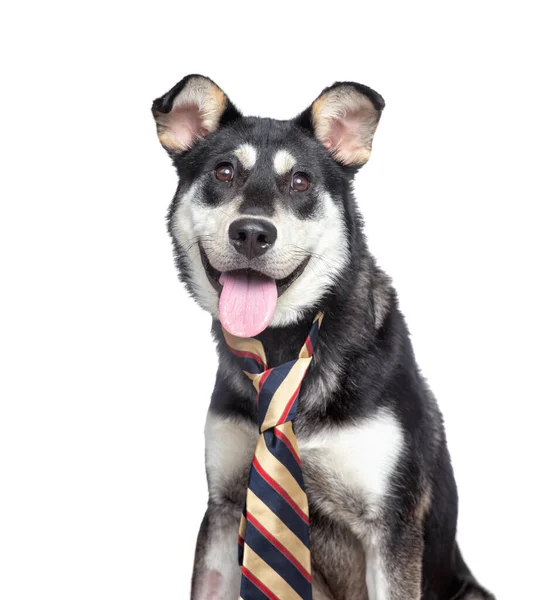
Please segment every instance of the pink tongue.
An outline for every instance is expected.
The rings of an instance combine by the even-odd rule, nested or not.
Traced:
[[[277,288],[274,280],[252,273],[222,273],[219,280],[223,287],[219,303],[219,314],[222,325],[230,333],[239,337],[252,337],[263,331],[270,323],[275,311],[277,300]]]

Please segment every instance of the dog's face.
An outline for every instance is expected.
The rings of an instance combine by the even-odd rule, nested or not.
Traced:
[[[288,121],[243,117],[220,89],[209,79],[195,75],[184,79],[153,105],[160,141],[173,158],[180,178],[178,190],[170,211],[170,231],[173,237],[182,278],[197,301],[235,335],[246,337],[255,335],[270,325],[276,327],[296,322],[305,311],[315,307],[341,275],[349,258],[347,210],[344,199],[354,171],[366,162],[370,154],[372,138],[383,107],[383,99],[369,88],[351,83],[338,84],[326,89],[310,107],[295,119]]]

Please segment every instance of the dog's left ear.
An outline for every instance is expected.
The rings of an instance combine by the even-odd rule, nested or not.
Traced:
[[[365,164],[369,158],[372,146],[372,140],[385,104],[383,99],[378,93],[364,85],[351,82],[338,82],[324,90],[308,109],[299,115],[294,122],[311,131],[323,146],[330,150],[335,160],[345,165],[358,168]]]
[[[235,119],[240,118],[241,114],[229,100],[222,90],[210,78],[195,74],[186,76],[167,93],[153,102],[152,112],[157,125],[157,130],[159,139],[164,148],[173,153],[183,153],[192,147],[201,139],[206,137],[220,126]]]

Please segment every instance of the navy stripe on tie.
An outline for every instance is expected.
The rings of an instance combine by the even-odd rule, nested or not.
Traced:
[[[260,391],[258,401],[258,422],[260,426],[264,421],[268,408],[275,392],[289,373],[296,361],[291,361],[272,370],[265,380]]]
[[[301,382],[297,385],[297,389],[293,392],[293,396],[289,400],[287,407],[286,406],[287,411],[282,416],[281,423],[288,421],[292,421],[296,417],[298,406],[298,399],[300,392]]]
[[[264,369],[262,365],[252,357],[240,357],[241,364],[241,368],[249,373],[254,374],[263,373]]]
[[[239,530],[238,539],[238,563],[241,567],[243,563],[244,547],[244,540],[241,536],[241,534]],[[242,516],[246,519],[246,507],[244,507],[242,512]]]
[[[307,577],[301,571],[291,560],[284,555],[284,553],[265,537],[263,533],[249,520],[248,524],[246,537],[248,546],[261,557],[275,571],[303,598],[308,598],[308,590],[311,590],[311,584]]]
[[[309,536],[308,525],[297,513],[292,507],[257,471],[253,466],[250,475],[249,487],[255,495],[263,501],[298,538],[309,548]]]
[[[263,433],[267,448],[273,456],[287,468],[300,487],[305,491],[303,481],[302,471],[294,456],[290,451],[283,441],[278,438],[274,433],[274,429],[270,429]]]
[[[247,576],[243,575],[241,578],[241,582],[240,597],[244,600],[271,600],[270,596],[268,596],[259,589]]]
[[[238,563],[241,567],[243,563],[244,553],[244,542],[241,543],[239,540],[238,547]]]
[[[316,322],[312,327],[311,329],[308,337],[309,337],[312,348],[315,348],[316,344],[317,344],[318,334],[319,329],[318,322]]]

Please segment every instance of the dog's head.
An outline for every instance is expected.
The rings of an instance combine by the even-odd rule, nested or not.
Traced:
[[[306,312],[318,305],[343,274],[349,259],[349,220],[355,212],[347,205],[352,176],[369,158],[373,138],[384,104],[382,98],[370,88],[354,83],[338,83],[324,90],[311,106],[294,119],[287,121],[242,116],[220,88],[208,78],[191,74],[153,104],[159,139],[172,158],[179,174],[179,186],[170,210],[170,231],[174,240],[181,277],[196,300],[233,334],[245,337],[255,335],[270,325],[276,327],[294,323]]]

